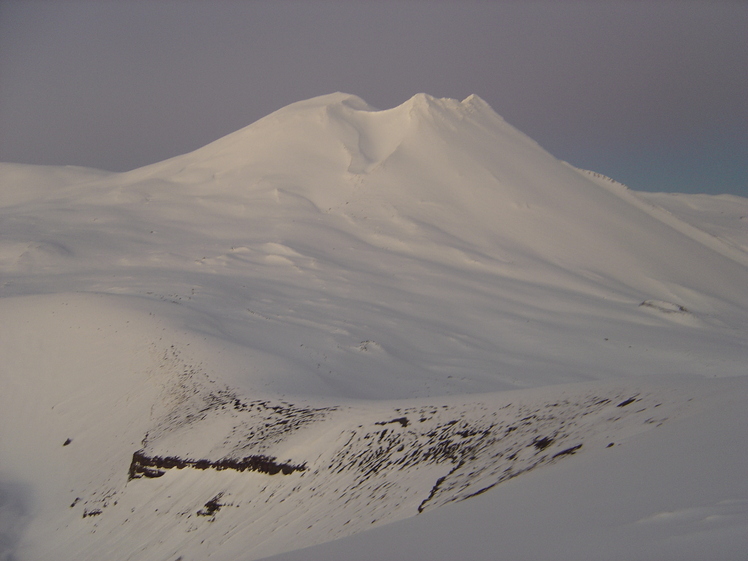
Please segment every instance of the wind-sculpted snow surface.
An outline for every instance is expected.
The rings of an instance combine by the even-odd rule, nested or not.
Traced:
[[[195,556],[208,529],[218,538],[228,560],[230,551],[242,551],[242,558],[251,559],[344,536],[481,494],[499,483],[579,453],[614,446],[617,440],[664,424],[671,415],[682,415],[687,398],[669,390],[645,391],[599,384],[560,388],[540,396],[527,391],[485,395],[471,399],[420,400],[415,403],[388,402],[331,406],[298,405],[268,399],[249,401],[227,388],[219,389],[190,375],[181,377],[171,394],[188,393],[191,399],[177,399],[181,406],[155,420],[129,465],[102,487],[82,492],[71,507],[98,532],[113,533],[111,538],[127,531],[133,519],[146,518],[170,536],[137,540],[132,552],[122,551],[122,559],[141,549],[154,558],[167,555],[172,547]],[[104,555],[103,545],[84,551],[90,556]],[[138,501],[154,492],[158,498],[141,505]]]
[[[481,494],[477,501],[564,465],[589,466],[645,432],[653,438],[700,408],[746,396],[745,385],[723,383],[746,375],[748,327],[748,201],[742,198],[639,194],[608,178],[562,163],[506,122],[476,95],[460,101],[419,94],[397,107],[379,112],[354,95],[336,93],[293,104],[194,152],[125,173],[0,163],[0,488],[4,495],[0,515],[14,520],[0,536],[1,554],[21,561],[251,559],[334,539],[405,518],[425,519]],[[748,502],[742,475],[721,478],[719,495]],[[692,395],[678,387],[694,377],[704,382]],[[723,535],[700,530],[698,539],[718,545]],[[656,457],[653,472],[671,464]]]

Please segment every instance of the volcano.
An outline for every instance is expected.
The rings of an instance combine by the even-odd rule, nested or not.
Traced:
[[[336,93],[295,103],[196,151],[124,173],[65,167],[0,164],[0,373],[3,383],[0,406],[0,559],[254,560],[280,554],[296,559],[377,558],[374,543],[388,543],[387,558],[496,557],[499,546],[513,559],[534,535],[549,533],[570,500],[585,506],[564,520],[563,543],[582,560],[635,540],[642,549],[621,551],[621,560],[672,554],[680,559],[727,558],[748,548],[748,457],[745,452],[748,345],[748,200],[731,196],[638,193],[611,179],[558,160],[505,121],[475,94],[461,101],[418,94],[398,107],[380,112],[354,95]],[[451,552],[447,528],[475,531],[487,517],[507,519],[507,533],[498,528]],[[534,559],[554,558],[555,544],[540,540],[531,547]],[[543,488],[546,514],[532,513]],[[423,535],[414,552],[402,535]],[[600,477],[620,467],[607,486]]]

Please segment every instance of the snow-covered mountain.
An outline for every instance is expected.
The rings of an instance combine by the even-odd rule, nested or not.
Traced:
[[[253,559],[316,544],[410,517],[434,521],[432,510],[480,494],[489,502],[499,483],[554,477],[570,463],[592,474],[601,454],[623,454],[620,447],[677,427],[748,394],[748,199],[636,193],[605,177],[562,163],[500,118],[476,95],[461,102],[418,94],[399,107],[379,112],[355,96],[337,93],[297,103],[191,153],[120,174],[78,168],[0,164],[0,372],[4,385],[0,405],[0,552],[6,559]],[[716,529],[693,530],[703,544],[743,547],[748,527],[748,485],[728,476],[719,489],[734,507]],[[745,439],[745,415],[733,414],[735,442]],[[674,469],[687,458],[664,455],[657,469]]]

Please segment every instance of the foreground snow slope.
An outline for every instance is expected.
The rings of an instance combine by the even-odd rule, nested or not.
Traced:
[[[316,561],[446,559],[542,561],[562,559],[627,561],[711,559],[725,561],[744,559],[748,544],[748,481],[744,476],[748,461],[744,438],[748,425],[748,412],[745,406],[745,378],[711,383],[710,393],[700,395],[700,412],[610,447],[594,449],[587,455],[579,454],[548,469],[534,471],[507,482],[478,497],[338,541],[271,557],[272,561]]]
[[[461,102],[418,95],[397,108],[378,112],[353,95],[335,94],[296,103],[195,152],[119,175],[77,168],[0,164],[0,369],[4,390],[0,398],[0,551],[7,559],[253,559],[334,539],[416,515],[428,526],[436,508],[480,493],[489,506],[508,488],[531,499],[533,481],[565,481],[559,467],[573,462],[582,473],[599,474],[602,452],[630,463],[657,456],[633,445],[667,430],[676,441],[698,414],[712,415],[702,438],[725,420],[713,413],[722,400],[744,398],[748,347],[748,200],[732,197],[636,194],[613,180],[560,163],[473,96]],[[723,487],[734,490],[736,528],[745,528],[745,488],[730,475]],[[735,408],[725,411],[736,439],[745,438]],[[652,469],[676,469],[687,452],[677,452]],[[473,500],[445,510],[468,520]],[[582,493],[591,508],[600,508],[592,488]],[[708,460],[702,457],[694,472],[707,477]],[[734,531],[724,546],[735,547]]]

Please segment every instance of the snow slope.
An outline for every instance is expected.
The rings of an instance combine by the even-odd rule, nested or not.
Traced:
[[[541,561],[563,559],[627,561],[705,559],[732,561],[744,558],[748,547],[748,484],[744,476],[748,455],[740,437],[748,427],[743,379],[710,382],[709,394],[700,394],[699,401],[710,404],[691,417],[666,423],[658,429],[606,448],[598,448],[556,464],[553,468],[534,471],[505,483],[480,496],[345,539],[271,557],[273,561],[308,561],[448,559]]]
[[[4,389],[0,401],[0,555],[8,559],[253,559],[338,538],[423,513],[407,524],[441,527],[435,509],[478,494],[489,509],[507,488],[530,499],[534,481],[564,485],[563,464],[594,476],[607,465],[600,455],[619,456],[632,465],[644,457],[677,470],[686,451],[658,459],[657,433],[683,439],[690,419],[706,414],[705,440],[732,414],[734,439],[744,439],[745,420],[734,407],[719,417],[720,403],[746,396],[748,312],[748,201],[740,198],[645,194],[558,161],[473,95],[462,102],[419,94],[393,110],[377,111],[355,96],[338,93],[296,103],[189,154],[121,174],[74,168],[0,164],[0,371]],[[724,482],[736,528],[746,529],[746,488],[733,476]],[[469,521],[474,499],[437,510]],[[741,532],[732,531],[721,546],[733,552]],[[598,543],[586,532],[577,527],[580,543]],[[696,472],[710,478],[706,456]],[[657,445],[636,451],[645,437]],[[582,496],[597,509],[592,490]]]

